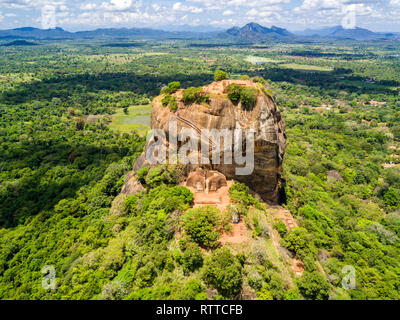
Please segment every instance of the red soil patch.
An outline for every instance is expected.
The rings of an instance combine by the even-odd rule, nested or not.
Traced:
[[[296,276],[302,276],[302,275],[304,271],[304,263],[300,260],[296,258],[292,258],[292,269]]]
[[[233,224],[233,229],[231,234],[223,233],[219,241],[223,245],[227,244],[225,243],[237,244],[241,244],[245,243],[249,241],[249,238],[247,234],[247,228],[244,222],[245,221],[241,221],[237,224]]]

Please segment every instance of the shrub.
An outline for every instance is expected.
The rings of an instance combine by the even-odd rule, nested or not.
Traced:
[[[143,184],[145,183],[147,175],[150,169],[150,167],[146,166],[136,172],[136,179]]]
[[[161,90],[161,94],[170,94],[174,93],[180,89],[181,87],[181,83],[177,81],[176,82],[172,82],[167,85],[169,86],[164,86]]]
[[[304,269],[309,272],[312,272],[317,271],[317,267],[312,257],[308,256],[305,256],[303,259],[304,265]]]
[[[223,80],[228,79],[228,74],[225,72],[220,70],[216,70],[214,76],[215,81],[219,81]]]
[[[181,87],[181,83],[177,81],[176,82],[172,82],[168,84],[168,87],[170,91],[170,93],[174,93],[180,89]]]
[[[218,215],[220,211],[216,208],[209,206],[204,207],[190,210],[188,212],[183,218],[183,227],[186,234],[190,239],[202,246],[206,247],[213,248],[217,247],[218,243],[219,234],[217,231],[217,227],[219,220]]]
[[[203,279],[206,284],[218,290],[218,293],[226,297],[231,298],[237,296],[241,290],[242,286],[242,267],[237,258],[233,256],[229,249],[224,247],[213,252],[210,257],[206,260],[203,271]]]
[[[288,230],[286,226],[282,221],[278,220],[275,224],[274,222],[274,228],[277,230],[281,237],[285,236],[288,231]]]
[[[256,88],[239,86],[238,84],[232,83],[227,88],[227,92],[228,98],[233,102],[231,103],[237,104],[241,101],[244,108],[248,110],[252,109],[256,103],[258,91]]]
[[[176,178],[175,171],[170,169],[166,166],[160,166],[155,168],[154,168],[149,171],[146,177],[146,184],[149,189],[151,189],[155,187],[161,185],[159,184],[173,185],[177,184],[177,180]]]
[[[271,97],[269,98],[274,99],[274,94],[272,90],[270,89],[264,88],[262,89],[265,95]]]
[[[240,96],[243,107],[245,107],[245,109],[252,109],[254,106],[256,102],[257,98],[257,91],[255,88],[247,87],[242,87]]]
[[[263,277],[259,273],[255,271],[252,271],[247,274],[247,281],[250,287],[257,291],[261,289],[263,287],[264,281]]]
[[[265,79],[261,77],[254,77],[252,80],[253,82],[262,84],[263,86],[265,83]]]
[[[269,290],[273,296],[274,300],[283,300],[286,291],[284,281],[280,273],[274,271],[270,274],[268,284]]]
[[[180,299],[185,300],[207,300],[207,296],[205,292],[206,288],[202,285],[200,281],[196,279],[191,279],[189,280],[188,280],[182,293],[180,297]]]
[[[397,235],[393,232],[389,230],[387,230],[384,226],[379,223],[376,222],[369,225],[367,229],[375,233],[379,241],[380,242],[386,245],[391,245],[395,244],[398,240],[398,239]]]
[[[262,218],[263,213],[259,214],[261,213],[258,211],[253,211],[253,210],[249,213],[251,213],[253,228],[253,232],[254,236],[259,237],[263,237],[267,239],[269,238],[269,233],[268,226],[267,226]]]
[[[309,300],[327,300],[329,296],[330,286],[325,277],[317,272],[304,272],[303,276],[297,281],[297,285],[301,294],[305,298]]]
[[[299,258],[303,258],[307,256],[314,258],[316,258],[317,250],[312,239],[312,235],[308,233],[306,229],[301,228],[297,228],[288,232],[282,242],[285,247],[291,251],[296,253]]]
[[[161,96],[162,95],[166,94],[170,94],[170,88],[169,90],[168,86],[163,86],[160,91]]]
[[[150,287],[153,283],[153,282],[157,275],[156,269],[153,263],[151,262],[150,262],[146,264],[136,272],[135,279],[135,285],[140,288]]]
[[[177,100],[174,96],[174,100],[173,98],[168,105],[168,106],[170,110],[170,111],[175,112],[177,110],[178,106]]]
[[[269,292],[269,288],[268,284],[265,284],[261,289],[261,290],[257,292],[257,300],[273,300],[273,297],[270,291]]]
[[[262,287],[257,293],[257,296],[258,300],[283,300],[286,292],[285,287],[284,280],[283,280],[281,275],[274,271],[269,271],[264,275],[267,282]]]
[[[170,196],[173,197],[171,198],[176,197],[180,199],[184,202],[188,204],[193,204],[194,197],[192,192],[186,187],[182,186],[174,186],[170,191]]]
[[[244,184],[240,183],[235,183],[229,190],[230,199],[235,203],[237,203],[247,208],[252,205],[253,205],[257,202],[252,195],[248,194],[250,193],[250,189]]]
[[[227,94],[229,99],[235,104],[239,103],[240,100],[241,88],[240,86],[234,83],[231,84],[227,86]]]
[[[122,299],[127,293],[128,292],[125,287],[124,284],[119,281],[113,281],[103,286],[102,291],[100,297],[100,299],[105,300],[122,300]]]
[[[257,260],[258,264],[263,265],[269,264],[267,252],[265,246],[262,242],[259,242],[254,245],[252,249],[252,252]]]
[[[300,297],[297,289],[289,289],[291,290],[287,291],[284,297],[284,300],[300,300]]]
[[[168,106],[171,111],[176,111],[178,106],[176,97],[171,95],[172,94],[166,94],[161,100],[163,107],[167,107]]]
[[[389,207],[395,208],[399,206],[400,202],[400,194],[398,190],[392,187],[391,186],[387,192],[386,192],[384,196],[384,200],[385,204]]]
[[[165,220],[165,215],[172,213],[177,210],[185,210],[192,204],[193,200],[193,195],[190,190],[185,187],[181,186],[177,186],[171,187],[164,185],[159,186],[150,190],[147,197],[140,202],[142,210],[150,212],[156,214],[161,221]],[[172,215],[168,221],[170,223],[175,223]],[[172,230],[168,230],[172,233],[174,229],[179,229],[172,225]],[[162,230],[167,232],[168,228]],[[152,224],[149,220],[147,224]]]
[[[163,106],[163,107],[167,107],[172,97],[172,95],[168,94],[166,94],[162,99],[161,101]]]
[[[197,245],[193,244],[190,244],[186,249],[183,254],[182,263],[184,270],[185,274],[188,274],[202,267],[203,263],[203,257],[200,249]]]
[[[207,103],[209,100],[209,96],[204,93],[202,87],[194,88],[196,87],[192,87],[185,89],[182,96],[182,100],[187,104],[194,103],[194,102],[199,103]]]

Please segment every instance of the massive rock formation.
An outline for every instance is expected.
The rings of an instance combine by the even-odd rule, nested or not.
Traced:
[[[195,171],[199,167],[218,171],[225,175],[227,179],[233,179],[246,184],[251,189],[258,194],[265,200],[274,203],[278,201],[278,184],[281,174],[286,141],[285,130],[285,125],[280,113],[275,104],[273,98],[266,94],[258,84],[248,80],[223,80],[203,87],[203,91],[209,96],[209,103],[199,103],[185,104],[182,100],[183,89],[173,94],[178,100],[178,109],[174,112],[162,105],[162,95],[153,100],[153,108],[151,120],[151,129],[160,129],[166,132],[167,140],[169,136],[169,122],[174,119],[178,125],[178,134],[182,128],[188,128],[196,132],[202,129],[216,129],[220,130],[227,129],[231,130],[238,129],[253,129],[255,133],[255,167],[252,175],[236,175],[235,170],[238,166],[234,164],[224,164],[224,151],[221,152],[221,165],[191,165],[191,170]],[[256,88],[258,92],[256,103],[251,110],[246,110],[241,103],[234,105],[227,96],[227,88],[230,83]],[[144,166],[148,165],[144,153],[137,161],[134,169],[138,170]],[[169,148],[168,142],[165,142]]]

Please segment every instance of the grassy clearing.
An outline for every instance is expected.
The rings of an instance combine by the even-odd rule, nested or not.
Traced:
[[[112,121],[110,124],[110,128],[115,131],[123,133],[129,133],[133,131],[137,131],[140,135],[144,136],[150,129],[150,119],[151,115],[152,107],[151,105],[147,105],[143,106],[133,106],[128,109],[128,113],[126,115],[122,108],[117,110],[117,111],[112,117]]]
[[[253,56],[247,56],[245,60],[253,64],[270,63],[279,63],[283,61],[281,61],[275,60],[263,57]]]

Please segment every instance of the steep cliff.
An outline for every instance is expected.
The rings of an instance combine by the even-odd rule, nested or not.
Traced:
[[[223,80],[203,87],[202,93],[208,96],[208,102],[198,103],[184,103],[182,98],[183,90],[179,90],[173,94],[177,101],[178,106],[176,111],[171,111],[168,107],[164,107],[162,103],[163,95],[154,99],[151,121],[151,129],[160,129],[165,132],[168,140],[169,134],[169,121],[176,120],[178,128],[178,133],[184,128],[188,128],[199,134],[201,129],[216,129],[220,130],[227,129],[232,131],[236,129],[251,129],[255,130],[254,171],[249,175],[236,175],[235,170],[238,166],[234,164],[224,164],[224,150],[221,150],[221,159],[220,164],[206,165],[190,165],[192,170],[201,167],[216,170],[222,173],[229,179],[233,179],[246,184],[255,192],[259,194],[265,201],[278,202],[278,185],[281,174],[286,141],[285,130],[285,124],[272,98],[260,84],[245,80]],[[255,104],[250,108],[245,107],[241,102],[235,104],[228,98],[227,91],[228,86],[233,83],[238,85],[242,88],[247,87],[254,88],[257,95]],[[138,159],[134,169],[138,170],[148,164],[144,154]],[[169,143],[166,140],[167,148]]]

